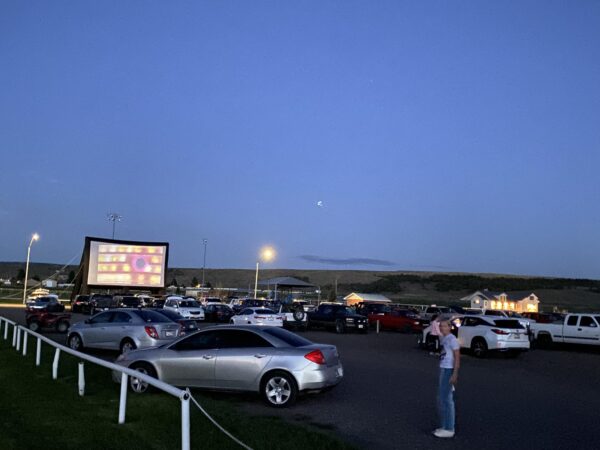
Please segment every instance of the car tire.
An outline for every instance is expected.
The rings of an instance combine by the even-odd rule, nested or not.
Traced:
[[[80,335],[76,333],[71,335],[70,335],[67,340],[68,347],[76,351],[83,351],[84,346]]]
[[[548,349],[552,347],[553,343],[553,341],[551,335],[546,333],[543,333],[538,335],[537,339],[535,341],[537,347],[541,349]]]
[[[298,392],[298,389],[296,381],[292,375],[284,371],[273,371],[265,375],[261,383],[261,393],[265,402],[270,406],[276,408],[283,408],[292,405],[296,400]]]
[[[30,320],[27,325],[30,330],[34,332],[39,332],[41,326],[38,320]]]
[[[120,352],[121,354],[130,352],[131,351],[136,349],[137,347],[135,343],[130,339],[128,338],[124,338],[126,339],[123,339],[120,345]]]
[[[488,352],[488,348],[487,343],[484,338],[478,337],[477,337],[472,340],[471,347],[474,356],[478,358],[484,358],[486,357]]]
[[[70,323],[66,320],[62,319],[64,320],[59,320],[56,324],[55,328],[57,332],[62,334],[67,333],[70,326]]]
[[[337,320],[335,324],[335,332],[338,334],[344,334],[346,330],[345,324],[341,320]]]
[[[130,390],[134,393],[139,394],[152,391],[152,386],[145,382],[135,377],[130,376],[128,381]],[[156,370],[150,363],[142,362],[137,362],[132,364],[129,368],[158,379]]]

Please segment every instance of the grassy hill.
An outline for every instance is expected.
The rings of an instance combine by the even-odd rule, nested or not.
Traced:
[[[420,304],[444,304],[457,303],[458,299],[477,290],[488,289],[494,291],[519,292],[524,296],[534,291],[541,300],[543,310],[550,310],[554,307],[565,308],[573,311],[590,310],[600,311],[600,280],[594,280],[522,276],[495,274],[480,274],[398,271],[330,270],[266,269],[260,271],[260,280],[283,276],[291,276],[305,280],[321,288],[323,299],[333,289],[337,279],[338,293],[344,295],[353,292],[381,293],[398,302]],[[216,289],[228,287],[245,289],[253,287],[255,271],[251,269],[205,269],[205,279]],[[64,267],[58,264],[32,263],[30,267],[30,277],[37,276],[42,279],[55,275],[58,271],[64,278],[72,271],[76,273],[79,269],[76,265]],[[198,268],[170,268],[167,275],[167,281],[176,280],[179,286],[190,286],[193,278],[201,280],[203,271]],[[0,278],[14,278],[25,264],[16,262],[0,262]]]

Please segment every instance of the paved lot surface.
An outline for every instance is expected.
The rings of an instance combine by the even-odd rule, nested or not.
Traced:
[[[392,332],[366,335],[342,335],[321,331],[312,331],[303,334],[313,341],[337,345],[345,368],[345,379],[339,386],[327,393],[301,397],[294,407],[281,411],[276,411],[262,404],[255,396],[216,394],[221,398],[227,398],[254,413],[272,415],[281,414],[291,420],[307,423],[334,430],[346,439],[363,448],[376,449],[484,448],[489,449],[600,449],[597,425],[600,408],[600,350],[570,347],[550,350],[535,350],[517,359],[510,359],[499,356],[481,360],[465,355],[456,394],[457,408],[457,436],[449,441],[439,441],[429,433],[436,427],[435,390],[437,379],[437,359],[416,348],[416,337]],[[10,318],[23,319],[24,310],[1,308],[0,314]],[[64,335],[48,334],[59,341],[64,342]],[[84,316],[75,315],[75,321]]]

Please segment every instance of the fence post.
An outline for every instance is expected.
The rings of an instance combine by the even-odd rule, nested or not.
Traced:
[[[21,330],[19,326],[15,325],[16,329],[17,329],[16,336],[16,351],[18,352],[20,351],[21,343]]]
[[[24,331],[23,332],[23,353],[22,351],[23,356],[26,356],[27,352],[28,337],[28,333]]]
[[[380,322],[378,319],[376,322],[376,333],[379,334],[380,326]]]
[[[38,337],[37,339],[36,358],[36,366],[39,366],[41,361],[41,338]]]
[[[181,424],[182,446],[182,450],[190,450],[190,398],[189,400],[190,395],[189,392],[186,392],[181,399]]]
[[[15,347],[16,343],[16,337],[17,329],[17,325],[13,325],[13,333],[12,346]]]
[[[78,367],[78,391],[80,396],[83,396],[85,392],[85,383],[84,368],[84,364],[83,362],[79,362]]]
[[[56,348],[53,364],[52,369],[52,373],[53,379],[55,379],[56,380],[58,376],[58,366],[59,362],[60,350],[59,348]]]
[[[4,334],[4,340],[7,340],[8,336],[8,327],[9,325],[7,321],[3,322],[5,323]]]
[[[122,371],[121,381],[120,398],[119,412],[118,423],[121,424],[125,424],[125,417],[127,397],[127,391],[128,375]]]

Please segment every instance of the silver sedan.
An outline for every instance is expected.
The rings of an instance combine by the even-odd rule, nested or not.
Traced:
[[[343,370],[336,347],[331,345],[317,344],[279,327],[262,327],[226,325],[208,328],[158,348],[133,351],[120,356],[115,363],[150,375],[172,385],[220,390],[258,392],[270,406],[283,407],[293,403],[299,392],[323,390],[336,385],[342,380]],[[130,377],[129,382],[132,392],[141,393],[148,389],[148,385],[135,377]],[[120,373],[113,372],[114,381],[120,381]]]
[[[71,326],[67,339],[68,347],[77,350],[81,350],[85,347],[118,350],[124,353],[135,349],[159,346],[177,339],[180,333],[180,325],[174,322],[162,314],[153,311],[133,309],[116,309],[102,312],[83,322],[78,322]]]

